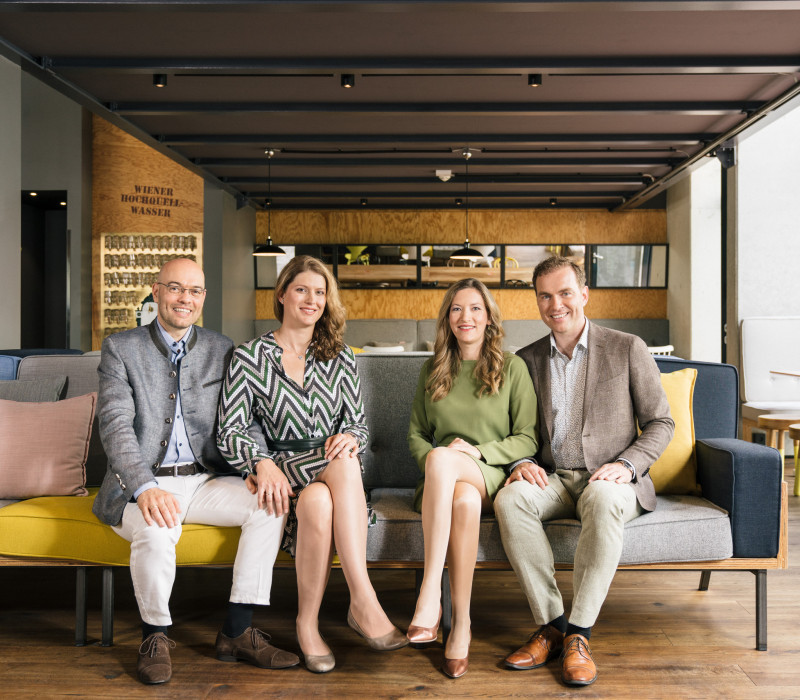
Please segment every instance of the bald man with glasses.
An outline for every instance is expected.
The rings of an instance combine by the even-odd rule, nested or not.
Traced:
[[[286,668],[300,663],[297,655],[273,647],[269,636],[251,625],[255,605],[269,605],[273,566],[282,536],[285,516],[277,517],[258,507],[257,498],[247,489],[240,473],[229,466],[216,447],[216,418],[221,387],[234,347],[229,338],[195,325],[202,311],[206,293],[203,270],[189,258],[178,258],[164,264],[152,289],[158,316],[148,325],[109,336],[103,343],[99,368],[98,423],[109,467],[92,509],[98,518],[131,543],[130,571],[143,626],[137,666],[138,680],[149,685],[168,682],[172,674],[170,651],[176,644],[166,636],[171,621],[169,600],[175,578],[176,548],[184,522],[241,528],[227,617],[216,639],[216,658],[226,661],[245,661],[263,668]]]

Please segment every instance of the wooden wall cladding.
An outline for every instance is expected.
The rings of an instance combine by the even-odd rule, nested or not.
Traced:
[[[509,244],[558,244],[667,243],[666,214],[665,210],[649,210],[615,213],[602,210],[493,210],[469,212],[470,241],[474,244],[504,243]],[[272,212],[271,230],[273,241],[279,245],[326,243],[452,244],[463,242],[465,229],[464,212],[455,210],[439,211],[352,210],[336,211],[298,211],[281,210]],[[257,242],[267,242],[267,212],[257,212]]]
[[[340,294],[350,319],[384,318],[423,319],[436,317],[444,295],[444,290],[341,290]],[[586,314],[591,318],[624,318],[659,319],[667,317],[667,289],[620,290],[590,290]],[[505,319],[540,319],[533,290],[500,289],[492,291]],[[273,290],[256,290],[256,318],[261,319],[273,318]]]
[[[192,234],[202,241],[204,208],[204,184],[203,179],[100,117],[93,117],[92,231],[92,349],[99,350],[103,339],[104,281],[104,256],[107,252],[102,243],[104,234]],[[198,262],[202,263],[198,248]],[[132,285],[124,285],[128,289],[133,289]]]

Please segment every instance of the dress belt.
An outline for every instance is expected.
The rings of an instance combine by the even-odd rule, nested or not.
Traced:
[[[204,468],[197,462],[158,467],[153,473],[156,476],[163,476],[161,477],[172,476],[176,477],[181,476],[188,476],[204,472]]]
[[[290,440],[267,440],[267,445],[270,450],[277,452],[298,452],[316,449],[324,447],[327,437],[313,437],[309,438]]]

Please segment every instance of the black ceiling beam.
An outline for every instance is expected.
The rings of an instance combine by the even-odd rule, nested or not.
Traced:
[[[800,70],[800,55],[781,56],[636,56],[576,58],[558,57],[483,57],[479,58],[445,57],[406,57],[228,58],[201,58],[90,56],[48,56],[41,59],[45,66],[55,70],[101,71],[105,73],[145,74],[155,72],[192,75],[223,76],[235,75],[261,77],[289,75],[314,77],[331,73],[348,72],[367,78],[374,77],[442,75],[510,75],[525,76],[529,73],[596,75],[643,75],[656,74],[673,75],[794,73]]]
[[[653,144],[690,145],[711,141],[717,135],[713,133],[692,133],[546,134],[415,134],[271,134],[167,134],[155,136],[161,144],[178,146],[195,145],[238,145],[279,146],[298,143],[331,144],[407,144],[411,143],[438,144],[512,144],[516,145],[621,144],[632,146],[649,146]]]
[[[529,185],[584,184],[635,186],[649,184],[655,179],[651,176],[639,174],[623,175],[615,174],[549,174],[545,175],[470,175],[469,184],[499,184],[519,186]],[[354,184],[395,185],[427,184],[437,188],[449,187],[448,192],[458,196],[453,187],[463,190],[465,179],[463,175],[458,175],[448,182],[439,182],[434,175],[423,177],[328,177],[320,176],[286,177],[271,176],[272,186],[279,185],[337,184],[346,185]],[[264,183],[267,179],[263,176],[243,176],[241,177],[221,177],[220,181],[236,185],[249,185],[255,183]]]
[[[757,110],[764,103],[757,101],[635,101],[613,102],[353,102],[157,102],[150,101],[130,102],[107,102],[106,107],[112,112],[120,115],[143,116],[164,116],[189,114],[320,113],[398,114],[413,113],[452,115],[541,115],[556,116],[579,115],[591,113],[623,113],[640,116],[670,113],[668,114],[719,116],[740,114]]]
[[[358,200],[362,198],[373,199],[446,199],[452,201],[456,198],[464,199],[464,193],[438,193],[431,191],[397,192],[385,191],[311,191],[306,190],[294,192],[288,191],[279,192],[262,190],[251,190],[242,192],[247,198],[260,199],[270,197],[274,206],[276,201],[284,199],[343,199]],[[561,191],[547,190],[542,192],[522,192],[470,191],[470,208],[473,204],[473,198],[481,198],[494,200],[507,199],[568,198],[585,198],[622,199],[633,194],[628,190]]]
[[[683,158],[677,158],[652,156],[644,157],[581,157],[575,158],[561,157],[521,158],[516,159],[475,156],[471,162],[473,167],[576,167],[635,167],[640,168],[666,166],[673,166]],[[383,167],[392,166],[415,167],[463,167],[463,158],[456,153],[450,161],[444,157],[432,158],[356,158],[333,154],[328,159],[318,156],[306,158],[276,156],[272,161],[273,169],[286,166],[299,167]],[[243,167],[266,167],[267,158],[220,158],[200,157],[192,159],[195,165],[210,168]]]

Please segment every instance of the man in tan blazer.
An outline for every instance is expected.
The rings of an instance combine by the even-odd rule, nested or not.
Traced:
[[[656,509],[656,496],[648,471],[672,438],[674,427],[657,366],[639,337],[591,324],[583,313],[589,297],[583,270],[566,258],[553,257],[538,265],[532,276],[540,314],[552,333],[517,352],[528,365],[538,397],[541,437],[538,458],[517,463],[494,502],[504,546],[539,626],[525,644],[506,658],[505,665],[523,671],[541,666],[560,653],[562,679],[567,685],[584,686],[593,683],[598,674],[588,645],[592,627],[604,601],[621,556],[624,524],[644,512]],[[574,596],[568,619],[555,579],[553,555],[542,525],[543,521],[575,517],[582,523],[574,560]]]

